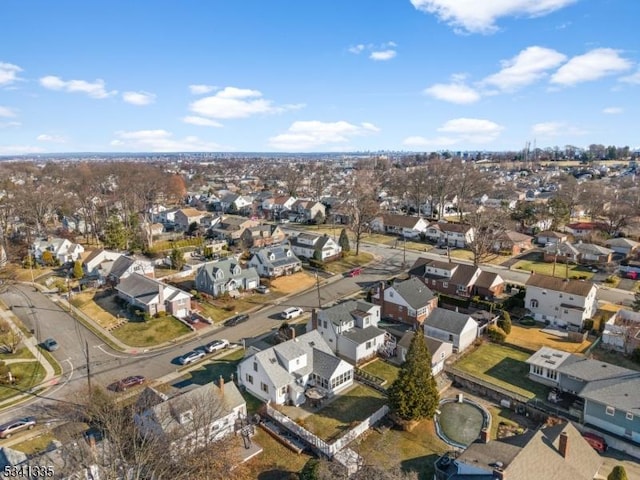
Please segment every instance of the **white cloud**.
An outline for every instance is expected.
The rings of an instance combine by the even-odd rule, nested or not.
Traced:
[[[482,1],[474,0],[410,0],[414,7],[419,10],[437,16],[440,20],[454,27],[458,33],[464,32],[488,34],[497,32],[496,19],[509,16],[519,17],[523,16],[530,17],[542,16],[567,6],[578,0],[486,0]]]
[[[620,81],[625,83],[634,84],[640,84],[640,70],[638,70],[638,71],[630,75],[620,78]]]
[[[356,45],[349,47],[348,51],[351,53],[355,54],[359,54],[363,52],[365,50],[366,46],[367,45],[361,44],[357,44],[359,45]]]
[[[391,49],[386,49],[388,50],[376,51],[372,51],[370,55],[369,54],[369,58],[375,61],[386,61],[392,59],[396,56],[397,52],[396,51]]]
[[[57,135],[42,134],[37,136],[36,140],[40,142],[62,143],[66,143],[66,139],[64,137]]]
[[[613,115],[623,113],[623,108],[619,107],[607,107],[602,110],[603,115],[604,114]]]
[[[145,106],[155,102],[156,96],[155,94],[142,91],[137,92],[129,91],[123,93],[122,96],[123,100],[127,103],[138,106]]]
[[[15,117],[16,116],[15,112],[11,109],[7,107],[0,106],[0,117],[9,118]]]
[[[36,153],[44,153],[45,151],[43,148],[35,146],[17,145],[10,146],[8,145],[6,146],[0,145],[0,155],[22,155]]]
[[[632,67],[632,63],[627,59],[620,57],[618,50],[607,48],[599,48],[590,51],[585,54],[573,57],[568,62],[558,69],[551,78],[551,82],[558,85],[571,86],[579,83],[596,80],[608,75],[628,70]]]
[[[494,86],[503,91],[512,91],[518,88],[528,85],[537,81],[545,76],[547,71],[558,66],[564,62],[567,57],[563,54],[555,50],[537,46],[531,46],[519,52],[514,58],[501,61],[502,69],[498,72],[485,78],[482,83]]]
[[[312,121],[296,121],[288,128],[287,132],[274,136],[269,139],[269,145],[277,150],[292,151],[325,149],[328,147],[334,149],[346,144],[351,138],[373,134],[379,132],[379,128],[369,122],[364,122],[359,125],[354,124],[344,121],[330,122]]]
[[[481,97],[479,93],[473,88],[464,83],[464,75],[458,74],[452,76],[452,82],[448,84],[435,84],[425,89],[423,93],[440,100],[458,104],[469,104],[477,102]]]
[[[223,119],[244,118],[260,114],[276,114],[289,110],[302,108],[304,105],[300,104],[275,106],[271,100],[264,99],[261,92],[257,90],[243,89],[232,87],[226,87],[211,96],[201,98],[191,103],[190,110],[198,115],[206,117]]]
[[[21,68],[13,64],[0,62],[0,85],[7,85],[19,80],[17,74],[23,70]]]
[[[46,76],[39,79],[42,87],[52,90],[63,91],[71,93],[79,92],[80,93],[84,93],[93,98],[102,99],[117,94],[117,91],[106,91],[104,81],[100,79],[96,79],[93,83],[82,80],[72,80],[66,81],[56,76]]]
[[[216,121],[211,119],[198,116],[186,116],[181,120],[186,123],[199,126],[216,127],[222,127],[223,125]]]
[[[492,121],[484,119],[468,118],[456,118],[448,121],[436,131],[454,135],[465,141],[475,143],[487,143],[496,139],[502,131],[504,127]]]
[[[189,85],[189,89],[192,94],[197,95],[201,95],[209,93],[217,89],[218,87],[210,85],[200,84],[192,84],[194,85]]]
[[[545,122],[534,124],[532,127],[532,134],[537,136],[549,138],[563,136],[578,136],[585,135],[587,132],[576,127],[563,122],[551,121],[549,122]]]
[[[17,121],[11,121],[7,122],[0,122],[0,128],[4,128],[19,127],[23,124],[22,123]]]
[[[188,136],[182,139],[174,139],[171,132],[161,129],[155,130],[123,131],[116,132],[116,138],[109,144],[123,150],[161,152],[205,151],[212,151],[220,149],[220,145],[212,142],[203,141],[194,136]]]

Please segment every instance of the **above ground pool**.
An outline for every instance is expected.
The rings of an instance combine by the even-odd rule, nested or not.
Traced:
[[[488,428],[490,424],[490,415],[484,407],[459,395],[457,398],[443,399],[440,403],[438,412],[434,419],[438,436],[448,444],[458,448],[465,448],[479,437],[483,428]]]

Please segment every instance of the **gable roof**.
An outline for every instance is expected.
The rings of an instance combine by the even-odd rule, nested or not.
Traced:
[[[585,297],[589,294],[594,286],[592,282],[583,280],[565,279],[538,274],[535,273],[530,276],[525,285],[528,287],[531,286],[549,290],[577,295]]]
[[[469,321],[474,322],[477,326],[477,322],[469,315],[437,307],[430,314],[424,322],[425,327],[430,327],[454,334],[459,335],[463,330]]]
[[[232,258],[219,260],[206,263],[199,267],[196,273],[196,277],[202,275],[201,271],[205,272],[210,279],[215,283],[220,282],[226,282],[230,279],[251,278],[259,277],[257,272],[254,267],[242,268],[239,262]],[[236,266],[240,267],[240,272],[237,276],[233,274],[233,270]],[[220,270],[223,274],[222,279],[218,279],[216,275]]]
[[[408,303],[411,308],[416,309],[423,307],[436,297],[434,293],[419,280],[413,277],[396,284],[393,287],[398,294]]]
[[[321,310],[317,313],[336,325],[340,325],[342,322],[354,320],[356,316],[360,316],[364,313],[368,313],[373,309],[379,309],[379,307],[371,303],[361,300],[348,300]]]
[[[255,256],[259,263],[276,267],[301,263],[300,259],[295,255],[291,249],[286,246],[279,245],[277,246],[272,246],[263,248],[258,251]],[[273,253],[274,258],[270,260],[270,258]]]
[[[384,214],[379,218],[381,218],[384,226],[390,226],[397,227],[406,228],[410,229],[415,227],[417,223],[424,219],[421,217],[415,217],[407,215],[389,214]]]
[[[605,245],[609,246],[634,248],[639,247],[640,243],[639,243],[628,238],[619,237],[621,238],[616,238],[610,239],[605,242]]]
[[[120,278],[133,264],[135,260],[129,257],[123,255],[116,259],[110,271],[110,275],[116,278]]]

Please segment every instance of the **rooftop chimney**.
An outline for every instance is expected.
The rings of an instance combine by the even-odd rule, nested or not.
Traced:
[[[495,480],[505,480],[506,477],[503,469],[499,467],[495,467],[492,472],[493,478]]]
[[[290,326],[289,329],[289,335],[291,339],[295,339],[296,335],[295,327],[294,326]]]
[[[559,451],[561,455],[565,458],[567,458],[568,452],[568,437],[566,432],[562,432],[560,435],[559,440]]]
[[[224,396],[224,380],[221,374],[219,378],[219,384],[220,394],[223,398]]]
[[[480,433],[480,441],[483,443],[489,443],[489,431],[487,428],[483,428]]]
[[[164,287],[162,283],[158,283],[158,311],[162,311],[165,309],[164,306],[165,301],[164,298]]]

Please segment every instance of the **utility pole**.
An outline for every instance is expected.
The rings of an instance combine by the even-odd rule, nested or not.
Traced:
[[[89,396],[91,396],[92,389],[91,386],[91,378],[90,361],[90,357],[89,350],[88,341],[85,340],[85,356],[87,371],[87,382],[88,386]]]
[[[320,285],[318,273],[318,272],[317,268],[315,272],[316,280],[316,286],[318,301],[318,308],[319,310],[322,309],[321,297],[320,290]]]

